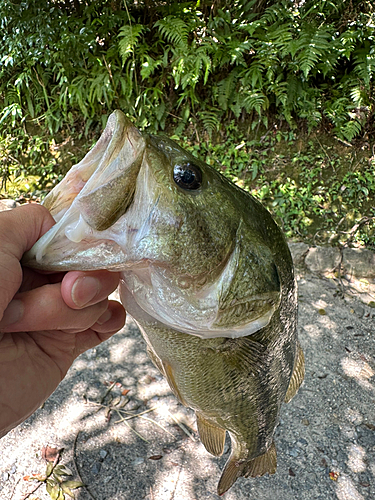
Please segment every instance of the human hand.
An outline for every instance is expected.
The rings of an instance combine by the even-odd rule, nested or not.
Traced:
[[[0,213],[0,437],[31,415],[52,393],[64,377],[75,358],[84,351],[101,343],[123,327],[125,320],[125,312],[120,302],[108,301],[108,295],[116,289],[119,281],[119,273],[105,271],[44,274],[22,267],[20,261],[22,255],[55,223],[50,214],[43,206],[32,204]]]

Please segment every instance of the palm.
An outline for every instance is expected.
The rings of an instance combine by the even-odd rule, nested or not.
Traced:
[[[21,267],[20,262],[22,254],[54,223],[49,214],[42,206],[16,208],[12,213],[0,214],[0,267],[1,271],[0,290],[0,436],[25,419],[42,404],[60,383],[75,358],[81,353],[105,340],[122,327],[125,321],[125,313],[120,303],[108,300],[108,296],[118,286],[119,274],[105,271],[89,272],[75,272],[52,274],[41,274]],[[82,299],[82,304],[75,301],[74,297]]]
[[[38,408],[56,388],[74,359],[72,353],[74,349],[74,334],[62,335],[55,331],[41,331],[26,333],[9,333],[1,334],[0,347],[0,384],[6,383],[6,387],[0,387],[1,398],[0,407],[4,417],[7,413],[5,421],[18,423]]]

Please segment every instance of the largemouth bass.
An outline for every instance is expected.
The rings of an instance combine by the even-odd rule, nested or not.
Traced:
[[[273,438],[282,402],[290,400],[297,391],[304,377],[304,361],[296,331],[297,299],[292,259],[281,231],[265,208],[250,195],[231,183],[214,169],[188,153],[171,140],[141,134],[119,110],[110,116],[104,132],[96,145],[45,198],[44,203],[57,222],[24,257],[24,264],[39,269],[54,271],[107,269],[121,272],[121,301],[140,328],[151,360],[165,377],[178,400],[195,411],[200,438],[208,452],[216,456],[223,454],[226,431],[231,435],[232,450],[218,485],[218,494],[222,496],[240,476],[255,477],[276,471],[276,450]]]

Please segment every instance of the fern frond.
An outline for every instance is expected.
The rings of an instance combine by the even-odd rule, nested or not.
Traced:
[[[254,60],[249,66],[242,74],[242,81],[245,86],[250,85],[253,89],[257,88],[261,88],[263,85],[263,74],[265,67],[264,61],[258,60]]]
[[[330,42],[332,38],[331,34],[325,27],[317,28],[311,27],[311,29],[305,29],[299,38],[299,51],[297,55],[297,60],[299,63],[301,71],[304,73],[305,78],[307,78],[309,73],[319,61],[329,53],[331,49]]]
[[[207,132],[210,137],[214,131],[218,131],[220,126],[220,120],[218,115],[218,111],[210,111],[206,110],[204,111],[198,112],[198,115],[206,132]]]
[[[272,24],[276,22],[280,23],[286,19],[293,17],[293,15],[287,2],[283,1],[281,2],[277,2],[273,5],[270,6],[266,9],[261,17],[260,21],[265,24]]]
[[[371,53],[368,47],[367,47],[356,50],[354,54],[355,72],[364,82],[366,86],[370,86],[370,82],[373,78],[375,74],[375,54]]]
[[[351,120],[347,122],[338,130],[338,135],[341,136],[350,142],[352,139],[360,133],[362,128],[362,124],[357,120]]]
[[[262,110],[268,109],[269,103],[267,97],[260,91],[252,92],[247,95],[244,100],[244,104],[245,110],[249,113],[254,110],[260,115],[262,114]]]
[[[144,25],[137,24],[132,25],[126,25],[121,28],[118,36],[121,39],[118,44],[120,56],[124,65],[128,57],[132,54],[137,43],[139,37],[145,29]]]
[[[225,111],[228,109],[228,104],[232,99],[236,84],[236,80],[233,70],[228,76],[219,82],[217,86],[218,92],[218,102],[220,107]]]
[[[187,47],[188,37],[191,30],[184,20],[178,17],[173,16],[169,15],[164,19],[157,21],[154,26],[157,27],[160,33],[167,41],[176,45]]]

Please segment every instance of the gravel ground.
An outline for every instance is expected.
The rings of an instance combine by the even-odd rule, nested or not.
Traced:
[[[1,440],[0,471],[0,496],[1,500],[50,499],[44,484],[32,495],[27,496],[38,483],[25,480],[24,476],[45,471],[46,463],[42,457],[42,447],[48,444],[62,449],[60,462],[70,468],[75,480],[81,479],[86,486],[75,490],[77,500],[215,500],[217,483],[229,453],[228,442],[224,456],[218,459],[209,455],[198,440],[193,413],[177,403],[167,385],[147,357],[143,340],[136,326],[129,320],[124,330],[100,347],[91,350],[79,357],[63,382],[40,410]],[[375,309],[339,291],[336,283],[303,270],[299,277],[299,337],[306,356],[306,374],[305,381],[296,397],[282,408],[281,419],[275,435],[278,454],[278,469],[274,476],[255,479],[239,479],[229,492],[224,495],[225,500],[255,499],[260,500],[328,500],[366,500],[375,498],[375,377],[375,350],[374,339]],[[129,420],[118,422],[129,414],[137,416]]]

